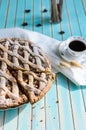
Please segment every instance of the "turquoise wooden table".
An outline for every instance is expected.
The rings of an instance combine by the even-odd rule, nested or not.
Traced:
[[[55,81],[53,84],[51,89],[50,90],[42,100],[31,106],[29,103],[26,105],[19,108],[14,109],[5,111],[0,111],[0,130],[86,130],[86,86],[77,86],[60,73],[56,75],[56,77]],[[77,35],[82,36],[86,38],[86,0],[64,0],[63,6],[62,21],[59,23],[51,23],[50,20],[51,9],[50,8],[50,0],[0,0],[0,28],[18,27],[23,28],[30,30],[36,31],[40,33],[44,34],[59,40],[65,40],[69,37],[73,35]]]

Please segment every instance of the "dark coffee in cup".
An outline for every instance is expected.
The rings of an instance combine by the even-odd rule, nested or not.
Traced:
[[[77,36],[73,36],[69,38],[66,42],[67,45],[66,48],[67,55],[69,55],[74,58],[78,57],[86,53],[86,39],[82,38],[84,37]]]
[[[85,51],[86,47],[85,43],[82,43],[84,42],[77,40],[73,40],[75,41],[71,41],[69,44],[69,48],[73,51],[80,52]]]

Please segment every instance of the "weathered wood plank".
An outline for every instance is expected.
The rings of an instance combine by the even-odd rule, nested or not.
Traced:
[[[51,36],[51,30],[50,17],[50,2],[51,1],[47,0],[48,1],[42,0],[42,7],[41,11],[42,15],[42,24],[43,28],[42,33],[46,35]]]
[[[40,129],[45,130],[45,110],[44,99],[43,97],[40,101],[32,106],[32,130],[39,130]]]
[[[13,27],[14,27],[15,22],[15,18],[17,5],[17,0],[10,0],[8,12],[8,18],[7,16],[6,26],[5,24],[6,28]]]
[[[85,4],[86,1],[85,0],[81,0],[83,8],[85,14],[86,16],[86,2]]]
[[[19,108],[18,122],[18,130],[25,130],[23,129],[27,130],[31,130],[31,106],[28,102],[28,104],[23,106]]]
[[[8,7],[7,9],[9,2],[10,1],[4,0],[6,1],[2,0],[0,10],[0,28],[4,28],[5,26],[6,19],[7,11]]]
[[[25,9],[27,12],[25,14],[25,20],[28,24],[28,26],[25,26],[25,30],[26,29],[32,30],[33,26],[33,1],[31,0],[30,2],[27,0],[26,1],[25,5]],[[25,11],[24,10],[24,12],[25,12]]]
[[[52,130],[57,130],[55,129],[59,130],[60,126],[59,113],[58,107],[59,101],[57,93],[56,82],[57,81],[55,81],[52,86],[52,87],[48,93],[47,92],[46,99],[46,129],[49,130],[47,129]]]
[[[17,27],[21,27],[22,29],[22,25],[24,21],[24,5],[25,3],[24,2],[26,1],[22,0],[22,3],[21,0],[18,0],[17,7],[16,15],[15,22],[15,26]]]
[[[77,17],[76,10],[74,7],[74,3],[73,0],[67,1],[69,0],[65,0],[64,4],[65,4],[67,12],[68,21],[70,25],[69,31],[70,30],[71,31],[71,35],[82,35],[81,28]],[[70,5],[71,5],[71,6],[70,7]]]
[[[59,119],[58,104],[58,99],[56,86],[56,82],[54,82],[51,88],[47,94],[46,93],[45,100],[45,107],[46,123],[46,130],[49,130],[47,129],[52,130],[53,128],[53,130],[57,129],[58,130],[60,128],[59,123]],[[54,32],[53,30],[53,23],[51,26],[50,19],[50,15],[51,17],[50,12],[50,6],[51,8],[50,3],[50,1],[49,0],[45,1],[47,0],[42,0],[42,12],[43,28],[43,34],[45,34],[49,36],[53,37],[53,32]],[[48,11],[47,12],[43,12],[44,9]],[[57,28],[57,24],[55,24],[54,25],[56,25],[55,28],[56,26]],[[53,42],[52,44],[54,44]]]
[[[71,104],[70,99],[68,86],[66,78],[62,75],[60,74],[58,74],[58,79],[57,77],[58,85],[57,87],[58,91],[59,105],[60,120],[60,124],[61,130],[66,130],[71,129],[69,130],[74,130],[73,116],[72,113]]]
[[[86,116],[84,111],[84,107],[81,93],[80,87],[75,85],[71,83],[70,83],[69,87],[71,99],[71,103],[72,107],[74,120],[75,128],[77,130],[81,130],[83,127],[83,130],[85,130],[86,128],[86,122],[85,124]]]
[[[45,108],[44,103],[44,99],[43,97],[40,101],[32,106],[32,130],[37,130],[41,129],[45,130]],[[33,3],[33,18],[32,16],[33,20],[33,28],[31,28],[35,31],[42,33],[42,28],[43,30],[42,23],[42,19],[41,12],[42,14],[41,10],[42,12],[41,3],[42,5],[41,0],[36,1],[34,0]]]
[[[33,10],[33,23],[34,21],[33,26],[34,27],[33,30],[41,33],[42,33],[42,29],[43,29],[42,25],[42,21],[41,10],[42,10],[41,7],[41,0],[38,0],[38,2],[34,0],[33,7],[34,7]]]
[[[0,9],[1,7],[2,0],[0,0]]]
[[[0,1],[0,28],[4,28],[5,26],[6,17],[7,13],[6,10],[7,12],[8,2],[9,1],[3,2],[5,1]],[[4,126],[4,124],[5,120],[4,122],[5,116],[5,112],[4,111],[0,111],[0,130],[2,130]]]
[[[17,128],[17,127],[18,113],[17,108],[15,108],[11,110],[7,110],[5,113],[4,124],[3,123],[4,127],[3,130],[8,130],[8,129],[12,130],[16,130]]]
[[[3,130],[4,119],[5,117],[5,112],[4,111],[0,111],[0,130]]]
[[[31,130],[31,106],[32,105],[28,104],[24,106],[23,105],[20,109],[19,107],[18,121],[18,130],[20,129],[21,130],[25,130],[23,129],[27,130]],[[28,7],[28,4],[31,9],[30,5],[32,4],[29,5],[30,2],[28,2],[24,0],[21,2],[21,0],[18,0],[17,5],[16,15],[15,20],[15,25],[16,27],[20,27],[23,28],[28,27],[28,25],[26,26],[21,26],[25,23],[23,22],[29,22],[27,21],[26,21],[26,17],[25,13],[26,5],[26,3]]]
[[[73,5],[72,7],[74,7],[75,12],[78,23],[79,27],[79,30],[76,30],[77,31],[77,35],[81,35],[83,36],[83,32],[85,32],[85,28],[83,28],[83,23],[85,19],[86,19],[84,16],[84,11],[83,10],[81,1],[78,1],[79,3],[77,7],[77,2],[75,1],[73,2],[72,0],[73,3],[70,5],[74,4]],[[84,92],[83,98],[84,96],[85,98],[85,89],[82,89],[83,94]],[[71,15],[72,17],[72,9],[71,10],[70,16]],[[85,101],[86,103],[85,99],[84,97],[84,100],[83,102],[86,104]],[[75,24],[76,26],[77,21]],[[75,28],[76,29],[75,27],[74,31],[75,33]],[[83,21],[83,22],[81,22],[79,21]],[[72,25],[73,21],[71,24]],[[71,1],[70,0],[70,2],[71,2]],[[85,27],[85,26],[84,25],[84,27]],[[73,28],[74,27],[72,27],[72,28]],[[80,34],[79,33],[80,31]],[[73,33],[73,35],[74,35],[74,34]],[[84,86],[84,88],[85,88],[85,87]],[[84,20],[83,20],[83,19],[84,19]],[[85,105],[85,106],[86,106],[86,105]]]
[[[70,100],[68,87],[67,80],[63,75],[59,74],[57,79],[58,81],[58,87],[57,85],[58,92],[58,96],[59,100],[60,100],[58,105],[59,109],[60,121],[60,129],[65,130],[69,129],[73,130],[74,129],[74,125],[72,112]],[[64,3],[63,7],[62,22],[57,25],[59,28],[58,32],[59,32],[61,33],[59,35],[59,33],[58,34],[60,38],[60,40],[64,40],[68,38],[70,36],[70,32],[69,27],[70,29],[70,24],[68,20],[69,20],[69,16],[68,16],[67,12],[66,8],[67,9],[66,5]],[[55,37],[56,37],[57,33],[56,33],[52,36]],[[54,26],[56,25],[52,25],[52,27]],[[58,40],[58,37],[57,38]]]
[[[84,24],[86,20],[86,18],[82,5],[81,0],[78,1],[78,5],[76,0],[74,1],[74,5],[76,10],[77,18],[79,22],[79,25],[81,29],[82,36],[85,37],[86,37],[86,32],[85,34],[86,26]]]
[[[74,96],[70,96],[70,102],[71,100],[70,104],[72,105],[69,106],[67,107],[69,108],[71,106],[72,114],[73,119],[74,129],[82,129],[80,128],[82,125],[84,130],[86,128],[85,124],[84,120],[85,121],[84,106],[83,100],[82,97],[81,88],[77,89],[76,92],[78,94],[75,94],[75,91],[70,91],[70,95],[72,95]],[[77,1],[79,2],[78,6],[77,3],[78,2],[71,0],[70,1],[66,0],[64,4],[66,5],[68,20],[70,26],[69,27],[70,32],[69,36],[70,34],[73,35],[82,35],[83,33],[82,34],[83,30],[82,25],[80,21],[80,19],[83,18],[78,16],[80,12],[82,12],[83,12],[83,8],[79,8],[82,6],[80,1]],[[75,104],[78,104],[76,108],[75,109]],[[72,104],[72,100],[73,100],[74,104]],[[83,119],[80,119],[80,115],[81,113],[81,118]],[[80,10],[80,11],[78,14],[77,11],[78,11]],[[69,8],[70,6],[68,5],[71,5],[71,8]],[[64,36],[66,38],[67,38],[65,34]],[[77,96],[73,97],[75,96],[74,95],[79,95]],[[76,114],[76,112],[78,113],[80,114]],[[82,15],[83,16],[84,14],[82,13]],[[76,4],[77,6],[77,7],[76,9]],[[63,20],[64,22],[64,17]],[[75,2],[76,2],[75,4],[74,2]],[[72,84],[71,86],[73,86]],[[78,107],[79,105],[79,109]]]
[[[84,107],[84,111],[86,112],[86,86],[82,86],[81,88],[82,92],[82,95]]]

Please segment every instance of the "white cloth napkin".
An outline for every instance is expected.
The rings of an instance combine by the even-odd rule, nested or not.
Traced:
[[[11,37],[21,38],[23,39],[30,40],[35,43],[36,43],[36,45],[40,46],[48,56],[50,60],[52,67],[53,72],[55,73],[60,72],[62,73],[73,82],[77,85],[86,85],[86,66],[85,66],[86,64],[84,64],[84,67],[82,68],[77,67],[73,67],[69,68],[60,66],[60,61],[62,60],[57,53],[59,44],[62,42],[57,40],[56,40],[47,36],[43,35],[39,33],[27,30],[18,28],[9,28],[7,29],[0,29],[0,38]]]

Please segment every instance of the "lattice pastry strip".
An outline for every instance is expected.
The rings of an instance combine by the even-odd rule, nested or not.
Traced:
[[[1,88],[2,86],[5,87],[6,81],[7,80],[3,77],[0,77],[1,82],[0,85],[0,94],[1,94],[0,98],[4,100],[5,98],[5,91],[2,89]],[[6,63],[2,62],[1,68],[3,72],[6,72],[7,67]],[[7,59],[7,53],[5,52],[3,57],[6,59]],[[7,41],[5,46],[8,50],[8,43]]]
[[[25,91],[30,100],[30,101],[32,104],[36,102],[44,96],[45,94],[49,89],[51,85],[50,86],[52,79],[53,81],[53,75],[49,73],[50,74],[48,74],[41,72],[40,74],[35,72],[35,73],[31,71],[30,70],[28,64],[24,64],[25,68],[28,68],[29,71],[27,71],[18,76],[18,80],[21,85],[22,87],[23,85],[24,90],[27,90]],[[40,67],[42,63],[41,62],[40,58],[39,57],[35,57],[36,63],[38,67]],[[25,59],[28,60],[29,56],[28,52],[26,51],[24,51]],[[38,52],[37,47],[33,47],[33,51],[38,55]],[[25,81],[23,80],[22,80],[25,75],[25,78],[26,76]],[[26,80],[28,82],[25,82]],[[48,82],[47,80],[48,77]]]
[[[30,100],[30,101],[32,100],[33,97],[34,97],[34,92],[37,94],[41,91],[39,90],[33,86],[33,82],[34,82],[34,73],[30,72],[30,69],[28,64],[24,64],[25,69],[27,68],[28,70],[27,72],[28,73],[27,76],[26,76],[27,78],[25,79],[25,81],[23,80],[24,75],[26,75],[24,73],[21,73],[20,74],[18,73],[18,80],[22,87],[23,86],[24,91],[26,92],[27,95],[27,94]],[[24,56],[25,58],[28,61],[28,58],[29,58],[30,54],[26,50],[24,50]],[[26,42],[26,45],[29,44]],[[32,99],[31,96],[32,96]],[[29,82],[27,83],[27,82]],[[33,95],[33,96],[32,95]]]
[[[40,80],[39,85],[39,89],[42,90],[43,90],[46,84],[45,82],[41,82]],[[39,57],[36,57],[36,62],[39,67],[43,65],[42,64],[41,61]],[[44,79],[46,80],[46,74],[42,72],[40,76]],[[38,52],[38,50],[35,46],[33,49],[36,54],[40,54]]]
[[[4,62],[3,61],[1,65],[0,68],[1,66],[0,73],[0,109],[4,109],[10,107],[14,107],[24,103],[28,101],[27,97],[23,94],[21,92],[21,96],[20,94],[18,86],[16,79],[12,76],[7,68],[7,64]],[[7,52],[5,52],[3,57],[6,59],[8,58]],[[8,48],[8,42],[6,42],[5,47]]]
[[[28,78],[24,80],[27,80],[29,79],[29,83],[30,82],[28,86],[25,82],[26,81],[23,81],[23,72],[20,70],[18,70],[18,80],[21,85],[21,87],[23,87],[24,90],[27,94],[29,97],[30,90],[33,89],[35,91],[37,91],[36,88],[35,88],[31,85],[33,85],[33,76],[32,75],[28,75]],[[16,55],[18,51],[18,45],[16,44],[15,44],[13,53],[14,52]],[[15,57],[13,58],[14,64],[18,66],[19,64],[18,59]],[[25,60],[29,61],[28,60],[28,57],[29,55],[26,50],[25,52],[24,50]],[[26,68],[29,70],[29,68],[28,64],[25,63],[24,66]],[[31,86],[32,86],[32,87],[31,88]],[[23,88],[21,88],[21,89],[22,89]],[[38,89],[38,91],[39,91],[39,90]]]
[[[16,79],[11,75],[9,71],[5,72],[4,72],[0,70],[0,109],[5,109],[11,107],[15,107],[25,103],[28,102],[28,98],[24,95],[18,87],[18,85]],[[2,93],[3,90],[4,93]]]
[[[35,53],[33,53],[29,46],[32,45],[31,47],[33,48],[33,44],[28,42],[28,46],[25,46],[25,42],[27,41],[24,41],[24,45],[20,45],[23,44],[21,40],[20,39],[20,43],[17,38],[17,40],[15,39],[13,39],[13,41],[10,39],[5,39],[9,42],[9,46],[13,45],[13,48],[15,44],[16,46],[17,44],[18,48],[25,50],[29,53],[31,54],[29,55],[32,55],[34,57],[39,57],[42,62],[44,62],[45,66],[42,66],[38,67],[38,65],[34,63],[33,64],[30,60],[26,61],[24,57],[19,54],[18,55],[18,51],[15,55],[15,53],[13,53],[13,50],[9,50],[5,48],[1,43],[0,46],[0,50],[1,48],[3,52],[7,52],[9,56],[10,54],[11,57],[15,57],[22,62],[22,64],[26,63],[27,64],[33,68],[39,71],[46,71],[47,72],[48,71],[49,72],[51,68],[50,67],[49,63],[47,62],[49,62],[45,56],[43,55],[44,56],[40,55],[39,55]],[[22,69],[25,69],[20,66],[21,65],[18,66],[14,64],[9,60],[7,59],[6,61],[5,59],[1,57],[0,60],[6,62],[6,64],[8,64],[11,68],[16,69],[24,70]],[[39,51],[39,48],[38,49]]]
[[[48,59],[44,53],[40,48],[36,46],[32,43],[28,41],[14,38],[13,39],[7,38],[9,39],[2,39],[0,42],[0,61],[1,65],[0,74],[1,79],[0,82],[0,101],[1,103],[2,99],[6,102],[8,107],[11,106],[12,108],[13,104],[16,106],[23,103],[30,101],[32,104],[36,102],[44,96],[51,86],[51,85],[54,80],[54,75],[51,71],[51,67]],[[10,100],[8,104],[8,99]],[[1,85],[2,83],[3,85],[3,86]]]

